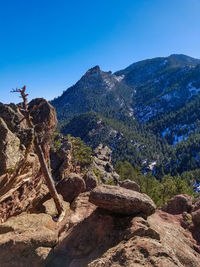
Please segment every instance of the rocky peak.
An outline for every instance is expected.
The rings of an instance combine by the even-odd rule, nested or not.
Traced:
[[[87,71],[77,84],[79,84],[79,83],[84,87],[88,87],[92,90],[94,90],[97,85],[100,87],[104,87],[104,89],[109,89],[113,88],[116,84],[116,83],[120,81],[120,79],[114,75],[113,75],[111,71],[106,72],[101,70],[99,66],[95,66]]]
[[[97,65],[93,67],[88,70],[85,75],[87,75],[95,73],[100,73],[101,71],[100,67]]]

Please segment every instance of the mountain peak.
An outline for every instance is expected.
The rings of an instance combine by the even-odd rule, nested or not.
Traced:
[[[86,73],[87,74],[96,73],[100,73],[101,71],[100,67],[97,65],[89,69]]]
[[[180,59],[183,58],[192,58],[188,56],[183,54],[172,54],[168,57],[178,58]]]
[[[182,64],[191,65],[195,65],[193,66],[200,64],[200,59],[198,59],[182,54],[172,54],[168,57],[171,59],[176,60],[176,61],[182,63]]]

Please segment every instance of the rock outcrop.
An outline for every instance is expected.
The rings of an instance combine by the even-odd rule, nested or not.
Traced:
[[[40,199],[40,189],[43,183],[38,157],[35,153],[32,145],[33,141],[33,134],[32,130],[28,128],[20,110],[21,104],[17,105],[13,104],[7,105],[0,103],[0,133],[1,137],[0,144],[0,158],[1,162],[0,173],[0,221],[3,222],[13,215],[19,214],[23,211],[26,211],[32,204],[33,200],[35,201],[38,196]],[[54,109],[45,99],[35,99],[30,102],[29,108],[32,109],[31,116],[35,125],[39,140],[40,140],[46,160],[48,160],[49,156],[50,141],[52,132],[54,131],[57,124],[56,114]]]
[[[82,193],[72,204],[73,209],[67,226],[60,236],[60,241],[55,248],[51,260],[46,266],[51,267],[58,266],[62,267],[67,266],[71,267],[88,266],[118,266],[130,267],[135,266],[148,266],[152,267],[159,266],[195,267],[199,266],[200,255],[197,251],[198,247],[190,232],[186,229],[183,229],[180,224],[180,215],[172,215],[162,211],[158,210],[146,220],[140,216],[130,215],[132,216],[122,216],[102,209],[96,208],[92,203],[88,202],[89,193]]]
[[[148,221],[150,225],[160,236],[161,244],[166,247],[170,249],[170,255],[177,259],[177,266],[181,266],[188,267],[192,266],[197,267],[199,266],[200,255],[198,251],[198,247],[197,243],[193,238],[191,232],[181,227],[180,221],[181,215],[174,215],[158,210],[156,213],[149,217],[148,216]]]
[[[193,223],[197,226],[200,226],[200,209],[197,210],[193,212],[192,213],[192,219]]]
[[[72,159],[72,145],[68,140],[68,138],[60,134],[58,134],[54,139],[54,146],[51,146],[50,156],[51,162],[52,173],[55,180],[59,180],[65,178],[65,176],[71,172],[73,172]]]
[[[192,209],[192,198],[190,196],[181,194],[182,195],[177,195],[170,199],[162,208],[162,210],[168,212],[166,213],[176,214],[180,214],[184,212],[190,212]]]
[[[2,118],[0,118],[0,137],[1,135],[0,142],[0,152],[1,150],[0,157],[0,163],[1,161],[0,168],[0,175],[5,173],[9,171],[14,169],[19,162],[21,157],[20,148],[20,141],[18,137],[11,132],[8,128],[6,124]]]
[[[138,192],[115,186],[104,185],[96,187],[92,192],[91,190],[89,201],[99,207],[103,209],[108,210],[114,213],[124,214],[128,215],[139,214],[143,214],[144,216],[148,216],[154,213],[156,208],[155,204],[154,203],[146,194],[142,194]]]
[[[95,170],[100,173],[100,178],[102,183],[110,182],[114,184],[118,184],[119,178],[119,176],[115,171],[111,163],[111,152],[112,152],[106,145],[104,148],[102,144],[100,144],[94,151],[94,158],[93,162],[90,167],[91,170]]]
[[[30,114],[32,118],[32,121],[35,126],[35,130],[37,133],[46,160],[49,160],[49,156],[50,146],[51,137],[56,128],[57,124],[57,119],[55,110],[49,102],[42,98],[37,98],[32,100],[29,104],[29,110],[33,110]]]
[[[149,239],[155,239],[159,244],[159,235],[151,228],[146,220],[140,217],[126,216],[120,216],[95,207],[92,203],[88,202],[89,193],[84,193],[79,196],[72,205],[73,205],[73,211],[70,222],[65,234],[63,233],[60,237],[60,243],[56,246],[54,255],[51,261],[48,265],[48,267],[59,266],[87,266],[96,259],[100,259],[104,253],[111,248],[117,246],[120,242],[125,243],[130,239],[143,236]],[[120,266],[126,266],[125,264]]]
[[[139,192],[140,192],[140,186],[135,182],[128,179],[127,179],[125,180],[124,180],[120,182],[119,183],[120,186],[124,188]]]
[[[197,244],[188,230],[181,227],[180,222],[181,215],[174,215],[158,210],[153,214],[149,216],[147,220],[139,215],[121,215],[101,209],[97,207],[89,201],[90,192],[85,192],[80,194],[72,203],[67,216],[61,225],[52,221],[51,216],[44,214],[23,214],[14,218],[10,218],[6,223],[0,225],[0,262],[6,267],[28,266],[30,262],[33,267],[41,266],[52,267],[56,266],[60,267],[109,266],[122,266],[127,267],[138,266],[148,266],[153,267],[157,266],[198,267],[200,258],[200,252]],[[127,189],[116,187],[134,194],[141,194]],[[9,254],[12,248],[12,255]]]
[[[83,177],[84,180],[86,185],[86,191],[90,191],[95,188],[98,184],[99,183],[97,177],[93,171],[91,170],[89,170]]]
[[[200,198],[198,198],[194,201],[192,209],[193,212],[199,209],[200,209]]]

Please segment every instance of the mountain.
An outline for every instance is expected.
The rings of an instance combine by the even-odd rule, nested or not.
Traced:
[[[127,115],[133,110],[129,110],[129,102],[132,89],[120,80],[123,78],[115,75],[110,72],[104,72],[100,70],[99,66],[95,66],[86,72],[84,76],[73,86],[67,90],[58,98],[53,100],[52,103],[56,109],[58,115],[58,119],[62,120],[63,118],[66,119],[76,114],[80,114],[85,112],[92,111],[102,114],[106,115],[110,113],[113,115],[118,117],[120,112],[120,116]]]
[[[200,144],[199,146],[200,137],[199,107],[200,101],[200,60],[184,55],[179,55],[175,54],[168,57],[162,57],[145,60],[134,63],[126,68],[115,73],[102,71],[99,66],[90,69],[86,73],[77,83],[65,91],[62,95],[51,102],[56,109],[60,126],[61,132],[65,134],[69,133],[75,136],[79,136],[90,146],[95,147],[100,142],[109,146],[113,150],[112,155],[113,163],[126,160],[130,162],[134,165],[139,165],[145,170],[151,170],[159,177],[165,173],[175,174],[199,168],[200,160]]]
[[[124,76],[123,81],[134,89],[133,104],[134,114],[138,120],[145,122],[161,113],[164,113],[179,108],[194,95],[198,94],[200,86],[200,65],[200,60],[182,55],[172,55],[166,58],[157,58],[149,60],[145,60],[134,64],[125,69],[115,73],[117,75]]]

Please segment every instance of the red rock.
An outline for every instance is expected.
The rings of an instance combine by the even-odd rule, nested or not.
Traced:
[[[188,230],[181,227],[180,222],[181,215],[174,215],[166,213],[159,210],[147,219],[147,221],[152,229],[159,233],[161,245],[170,249],[170,256],[174,258],[178,261],[177,266],[191,267],[198,267],[200,260],[200,254],[194,248],[197,244],[192,235]]]
[[[135,191],[140,192],[140,186],[135,182],[128,179],[127,179],[123,181],[122,181],[119,183],[121,187]]]
[[[175,196],[168,201],[167,204],[162,207],[162,210],[171,214],[180,214],[186,211],[186,212],[190,212],[192,208],[192,198],[190,196],[182,194]]]
[[[200,198],[197,198],[194,203],[192,209],[193,212],[199,209],[200,209]]]
[[[197,226],[200,226],[200,209],[197,210],[193,212],[192,213],[192,219],[193,223]]]
[[[85,191],[86,188],[84,180],[77,174],[75,173],[71,173],[69,174],[57,184],[56,188],[59,194],[61,194],[64,200],[68,202],[72,202],[80,193]]]
[[[95,188],[98,184],[98,181],[96,176],[93,171],[88,171],[84,176],[83,178],[85,182],[86,186],[86,190],[89,191],[90,191]]]
[[[102,185],[97,187],[92,191],[91,190],[89,201],[99,207],[103,209],[108,210],[114,213],[116,213],[130,215],[141,213],[146,216],[148,216],[155,212],[156,207],[153,201],[145,194],[144,194],[117,186]]]

